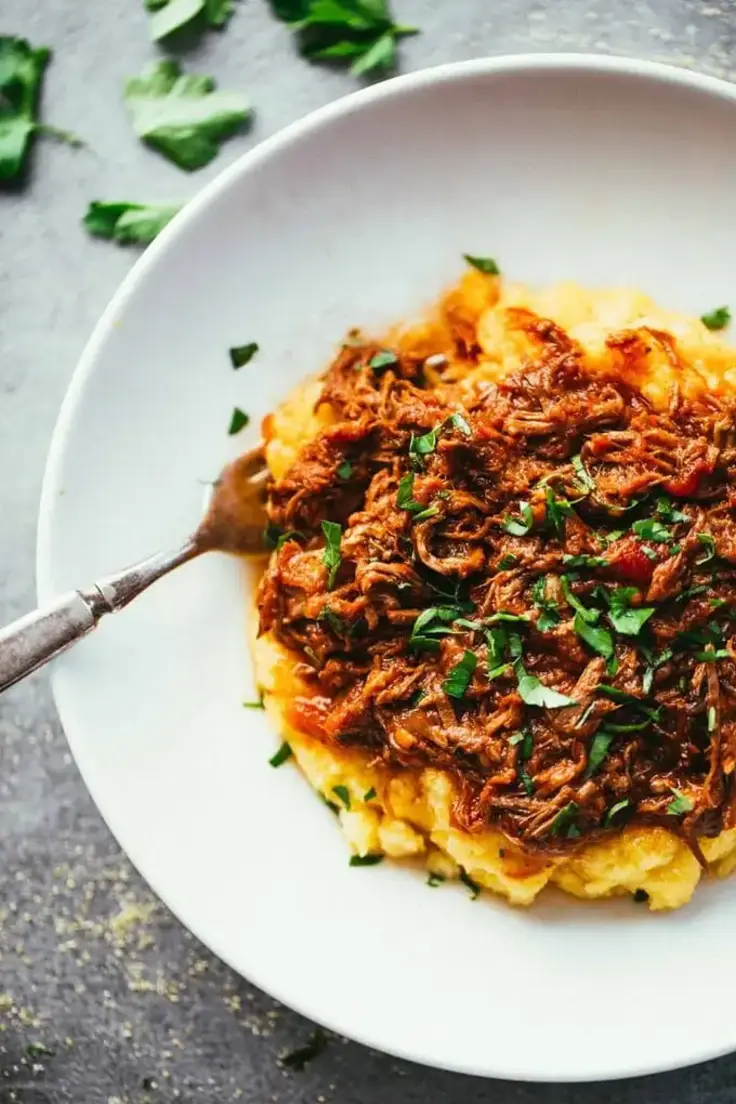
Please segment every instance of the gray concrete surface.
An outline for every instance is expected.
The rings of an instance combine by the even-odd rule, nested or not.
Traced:
[[[489,1104],[729,1104],[736,1099],[736,1056],[676,1074],[603,1086],[532,1086],[475,1080],[413,1067],[336,1038],[302,1073],[281,1067],[278,1055],[308,1039],[313,1027],[232,974],[181,928],[135,874],[96,813],[68,753],[44,676],[38,676],[0,698],[0,1104],[130,1104],[242,1100],[251,1104]],[[354,88],[350,76],[310,66],[295,56],[286,30],[269,16],[265,0],[244,0],[225,35],[210,35],[189,59],[230,87],[249,91],[257,109],[251,134],[230,142],[212,166],[190,178],[135,142],[120,104],[120,83],[152,56],[140,0],[0,0],[0,33],[22,34],[56,51],[46,82],[45,119],[83,135],[89,149],[76,152],[48,141],[39,144],[30,185],[20,194],[0,196],[0,463],[2,527],[0,546],[0,622],[8,620],[33,604],[33,561],[37,503],[46,449],[60,400],[90,329],[136,255],[86,238],[78,223],[89,199],[185,198],[244,150],[302,114]],[[727,76],[736,76],[736,5],[730,0],[461,0],[393,0],[400,21],[419,24],[423,33],[402,46],[403,69],[493,53],[568,49],[625,53],[664,60]],[[552,1012],[591,1024],[596,1010],[576,1008],[569,1002]],[[650,1008],[631,1010],[643,1020],[657,1012],[654,993]],[[683,1015],[708,1015],[708,1009],[683,1008]]]

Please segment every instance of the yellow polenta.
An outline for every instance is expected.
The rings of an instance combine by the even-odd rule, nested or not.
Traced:
[[[475,883],[505,896],[514,905],[529,905],[548,883],[580,898],[589,899],[647,891],[650,909],[679,908],[691,898],[703,870],[685,843],[663,828],[633,827],[606,841],[588,844],[569,858],[528,855],[493,828],[471,834],[454,828],[450,812],[455,794],[453,781],[444,771],[371,765],[367,751],[336,749],[296,730],[287,719],[288,702],[304,690],[295,671],[296,659],[268,633],[254,642],[256,677],[275,728],[292,749],[299,767],[315,790],[339,806],[340,823],[351,851],[359,855],[382,853],[391,858],[420,860],[433,873],[452,879],[464,871]],[[615,353],[605,342],[611,334],[625,329],[670,334],[676,339],[676,362],[666,342],[649,341],[639,387],[656,408],[666,409],[675,380],[683,391],[736,389],[734,354],[698,320],[663,311],[644,295],[631,289],[592,291],[567,283],[540,292],[469,273],[444,301],[444,308],[460,315],[471,329],[482,352],[477,367],[450,366],[456,380],[466,378],[469,386],[502,378],[535,353],[521,321],[525,311],[553,320],[583,347],[590,371],[615,371]],[[329,406],[314,407],[322,385],[313,379],[298,388],[268,420],[267,460],[274,477],[281,478],[292,464],[298,451],[333,419]],[[736,868],[736,828],[700,843],[712,871],[722,877]],[[399,344],[436,353],[446,335],[439,316],[391,335]],[[347,789],[350,809],[335,796],[335,787]]]

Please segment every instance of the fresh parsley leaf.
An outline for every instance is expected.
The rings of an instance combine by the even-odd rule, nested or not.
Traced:
[[[442,884],[446,880],[444,875],[438,874],[439,873],[430,872],[427,879],[427,885],[431,887],[436,887]]]
[[[519,779],[523,786],[527,796],[532,796],[535,789],[534,781],[525,769],[521,769],[519,772]]]
[[[341,553],[341,546],[342,528],[340,524],[332,521],[322,521],[321,528],[326,541],[321,562],[328,568],[328,590],[332,590],[338,569],[342,560]]]
[[[611,633],[601,626],[592,624],[577,611],[573,623],[574,630],[590,648],[605,658],[610,658],[614,653],[614,642]]]
[[[600,683],[597,688],[598,692],[622,705],[628,705],[647,715],[651,720],[658,721],[661,715],[661,708],[652,708],[639,698],[608,684]]]
[[[711,331],[718,331],[727,327],[731,320],[731,311],[727,306],[723,306],[701,316],[702,323]]]
[[[609,595],[609,617],[616,631],[624,635],[636,636],[655,611],[655,607],[630,607],[631,598],[639,594],[635,587],[620,587],[612,590]]]
[[[591,744],[585,776],[587,778],[591,777],[599,768],[605,759],[611,744],[614,738],[614,732],[603,729],[599,729],[596,733]]]
[[[39,132],[38,109],[44,72],[51,58],[51,51],[45,47],[33,48],[27,40],[4,34],[0,39],[0,182],[13,181],[22,177],[33,136]]]
[[[492,258],[466,254],[462,254],[467,263],[481,272],[488,275],[500,275],[500,269],[496,261]]]
[[[235,407],[232,413],[230,424],[228,430],[228,435],[235,435],[249,424],[250,419],[248,414],[238,407]]]
[[[726,649],[719,649],[715,650],[711,650],[697,651],[693,653],[693,658],[700,662],[714,662],[720,659],[726,659],[731,658],[731,653]]]
[[[610,826],[615,816],[622,810],[630,805],[630,799],[622,799],[611,807],[606,813],[604,820],[604,826]]]
[[[369,853],[365,855],[359,855],[355,854],[350,857],[349,865],[353,867],[373,866],[382,862],[384,857],[383,853]]]
[[[461,616],[462,608],[455,606],[430,607],[422,611],[413,624],[409,640],[409,647],[419,651],[437,651],[439,647],[439,637],[449,634],[452,630],[447,627],[449,623],[453,622]]]
[[[623,733],[629,733],[639,731],[649,727],[653,719],[648,717],[641,721],[624,724],[619,724],[608,721],[605,726],[607,732],[614,734]]]
[[[690,811],[694,808],[694,803],[691,798],[684,794],[677,788],[671,787],[671,791],[674,795],[669,803],[666,811],[668,815],[682,815]]]
[[[502,523],[502,528],[511,535],[518,536],[524,536],[529,534],[533,527],[534,523],[533,511],[528,503],[522,502],[520,505],[520,516],[516,517],[509,515],[504,516]]]
[[[513,553],[505,553],[502,557],[497,566],[497,571],[504,571],[510,569],[518,563],[518,559]]]
[[[349,460],[345,460],[338,465],[336,471],[339,478],[344,481],[348,481],[351,477],[353,468],[352,464]]]
[[[507,611],[500,610],[496,612],[485,619],[488,624],[494,624],[498,622],[520,623],[527,624],[528,620],[527,615],[520,615]]]
[[[372,800],[377,797],[377,793],[376,788],[372,787],[364,794],[363,799],[364,803],[368,803]]]
[[[185,28],[205,26],[218,29],[222,28],[235,10],[235,0],[144,0],[144,6],[149,13],[149,31],[151,39],[157,42]]]
[[[272,767],[277,768],[287,761],[293,754],[291,747],[287,742],[283,742],[275,754],[269,759],[269,763]]]
[[[162,205],[92,201],[82,221],[87,231],[93,236],[115,241],[119,244],[149,244],[178,212],[180,207],[172,205]]]
[[[462,658],[450,671],[447,678],[442,682],[442,688],[448,696],[457,699],[463,699],[477,665],[477,657],[472,651],[466,650]]]
[[[459,880],[471,891],[471,899],[475,900],[479,895],[481,891],[481,887],[468,875],[466,871],[462,870],[459,875]]]
[[[141,76],[126,81],[124,97],[136,134],[141,140],[181,168],[192,171],[202,167],[214,159],[222,142],[244,126],[250,114],[249,103],[241,94],[217,91],[215,80],[209,76],[182,73],[179,62],[169,59],[152,64]]]
[[[351,806],[350,793],[347,787],[343,785],[337,785],[332,787],[332,792],[339,798],[346,810],[350,810]]]
[[[596,485],[585,465],[580,454],[571,457],[571,462],[576,478],[578,485],[582,491],[588,493],[596,489]]]
[[[657,543],[670,543],[673,539],[672,531],[665,526],[655,518],[646,518],[634,522],[632,526],[633,533],[641,540],[647,540]]]
[[[300,52],[309,59],[342,62],[351,61],[351,74],[358,76],[377,70],[387,70],[395,66],[397,38],[416,33],[416,28],[396,24],[393,20],[386,0],[270,0],[271,9],[277,17],[291,24],[298,36]]]
[[[448,421],[465,436],[468,437],[472,436],[472,430],[469,424],[462,414],[456,412],[449,416]]]
[[[563,829],[567,828],[571,825],[578,813],[578,806],[576,802],[572,801],[558,811],[550,827],[550,834],[555,835],[560,834]]]
[[[233,369],[237,369],[249,363],[259,349],[259,346],[255,341],[242,346],[234,347],[229,348],[229,355]]]
[[[44,1058],[50,1058],[56,1056],[56,1049],[41,1042],[30,1042],[25,1047],[25,1052],[26,1056],[35,1061]]]
[[[642,545],[641,550],[644,555],[651,561],[657,561],[658,557],[657,553],[652,549],[646,546],[647,545]]]
[[[400,479],[397,491],[396,504],[400,509],[406,510],[414,515],[414,521],[422,521],[439,513],[439,509],[437,505],[424,506],[413,498],[414,474],[408,473]]]
[[[553,709],[562,708],[576,704],[574,700],[550,687],[546,687],[537,677],[528,673],[519,659],[515,665],[518,683],[518,692],[523,701],[529,705]]]

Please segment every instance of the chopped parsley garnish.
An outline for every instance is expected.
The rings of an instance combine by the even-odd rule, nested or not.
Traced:
[[[584,606],[571,589],[569,576],[563,575],[560,578],[560,582],[563,593],[568,604],[573,609],[574,609],[581,619],[591,625],[595,624],[600,619],[600,610]]]
[[[633,597],[638,596],[638,590],[634,587],[619,587],[610,591],[609,598],[609,611],[608,615],[616,631],[624,635],[637,636],[646,622],[655,613],[655,607],[632,607],[630,604]]]
[[[711,331],[718,331],[727,327],[731,321],[731,310],[726,306],[722,306],[702,315],[701,318],[702,323]]]
[[[586,554],[575,555],[563,554],[562,561],[563,565],[573,568],[579,568],[583,567],[590,568],[604,567],[608,566],[608,560],[603,557]]]
[[[186,28],[203,28],[222,29],[234,11],[236,0],[144,0],[144,7],[150,13],[149,22],[149,31],[151,39],[157,42]]]
[[[604,826],[610,826],[615,816],[624,809],[630,805],[630,801],[628,798],[621,800],[615,804],[606,812],[604,820]]]
[[[563,829],[569,828],[577,815],[579,808],[577,802],[571,801],[558,811],[550,827],[550,834],[557,835],[561,833]]]
[[[337,785],[332,787],[332,792],[339,798],[346,810],[350,810],[351,806],[350,793],[347,787],[343,785]]]
[[[229,348],[229,355],[233,369],[237,369],[249,363],[259,349],[259,346],[255,341],[241,346],[233,347]]]
[[[471,899],[475,900],[479,895],[481,891],[481,887],[468,875],[466,871],[462,870],[459,875],[459,880],[471,891]]]
[[[489,275],[500,275],[500,269],[496,261],[492,258],[466,254],[463,254],[465,261],[474,268],[483,273]]]
[[[419,522],[438,514],[439,510],[437,505],[424,506],[413,498],[414,474],[409,472],[401,478],[398,485],[396,501],[396,506],[413,514],[413,520]]]
[[[657,543],[668,543],[673,540],[673,536],[670,530],[655,518],[646,518],[634,522],[632,526],[633,533],[642,540],[647,540]]]
[[[264,531],[264,544],[269,548],[279,550],[287,541],[297,539],[304,539],[304,535],[298,531],[294,530],[284,530],[280,527],[270,522],[269,522]]]
[[[377,793],[376,788],[372,787],[364,794],[363,799],[364,803],[368,803],[372,800],[377,797]]]
[[[258,699],[254,701],[246,701],[242,702],[242,707],[248,709],[253,709],[264,710],[265,708],[263,694],[261,693]]]
[[[650,653],[644,656],[648,661],[643,677],[642,686],[645,696],[650,693],[653,683],[654,674],[658,668],[667,662],[672,658],[673,654],[672,649],[666,649],[656,658]]]
[[[153,64],[141,76],[127,80],[124,96],[136,134],[141,140],[181,168],[190,171],[203,167],[215,158],[222,142],[244,126],[250,115],[249,102],[239,93],[216,91],[216,83],[213,77],[183,73],[177,60],[166,59]]]
[[[364,855],[359,855],[355,854],[350,857],[349,865],[355,867],[371,866],[376,865],[383,861],[384,856],[383,853],[369,853]]]
[[[696,534],[698,542],[706,547],[707,551],[703,557],[696,561],[698,565],[703,565],[715,557],[715,541],[712,535],[704,532],[700,532]]]
[[[321,562],[328,568],[328,590],[332,590],[334,585],[337,572],[341,563],[341,548],[342,528],[340,524],[332,521],[323,521],[321,527],[326,542]]]
[[[318,616],[318,620],[327,622],[332,630],[338,635],[343,635],[350,630],[345,619],[326,606],[324,606]]]
[[[114,202],[92,201],[82,221],[86,230],[93,236],[108,240],[112,240],[122,245],[135,244],[149,244],[180,210],[179,206],[142,204],[126,202]],[[0,115],[0,129],[2,124]]]
[[[472,431],[469,424],[462,414],[456,412],[449,416],[448,421],[459,431],[464,435],[468,437],[472,436]]]
[[[595,482],[589,473],[580,455],[580,453],[571,457],[571,463],[580,489],[585,492],[590,492],[595,490],[596,486]]]
[[[442,884],[446,880],[444,875],[432,872],[430,872],[427,879],[427,885],[431,887],[436,887]]]
[[[410,440],[409,451],[410,456],[423,457],[435,451],[440,430],[441,427],[436,427],[424,434],[419,436],[412,435]]]
[[[25,1047],[25,1052],[26,1056],[34,1060],[42,1058],[50,1058],[56,1056],[56,1049],[41,1042],[30,1042]]]
[[[278,768],[290,758],[291,758],[293,753],[291,747],[287,742],[283,742],[277,751],[269,760],[269,764],[274,768]]]
[[[553,709],[563,708],[577,703],[574,700],[550,687],[546,687],[537,677],[528,673],[519,659],[515,665],[518,683],[518,692],[523,701],[529,705]]]
[[[668,815],[682,815],[690,811],[694,808],[694,802],[686,795],[672,786],[671,791],[674,795],[669,803],[666,811]]]
[[[395,353],[387,350],[384,350],[372,356],[368,363],[368,367],[373,369],[380,370],[395,366],[399,363],[399,359]]]
[[[665,521],[671,524],[682,522],[691,522],[689,515],[678,509],[674,505],[667,497],[658,497],[656,504],[656,511]]]
[[[413,624],[408,646],[421,651],[437,651],[439,647],[439,637],[446,635],[452,631],[447,626],[461,617],[463,611],[461,607],[455,606],[444,606],[440,607],[430,607],[422,611]]]
[[[656,552],[652,549],[646,546],[647,545],[642,545],[641,550],[642,552],[649,560],[654,561],[658,560],[658,556]]]
[[[418,28],[395,24],[388,6],[388,0],[269,0],[274,15],[289,24],[297,34],[301,54],[310,60],[349,63],[352,75],[361,76],[369,72],[389,70],[395,66],[397,55],[397,40],[401,37],[418,33]]]
[[[547,509],[547,519],[559,536],[564,534],[564,521],[565,517],[573,515],[574,511],[571,505],[567,499],[556,497],[552,488],[548,485],[545,489],[545,493]]]
[[[520,516],[516,517],[509,515],[505,516],[502,521],[502,528],[508,533],[515,536],[525,536],[529,534],[534,524],[534,518],[532,508],[528,503],[522,502],[520,505]]]
[[[588,778],[595,774],[607,756],[610,746],[614,738],[614,733],[605,729],[600,729],[596,732],[591,745],[588,760],[588,765],[584,776]]]
[[[348,459],[339,464],[336,470],[339,478],[344,481],[348,481],[352,475],[353,468],[352,464]]]
[[[601,626],[593,624],[579,612],[576,612],[573,624],[574,630],[591,649],[605,658],[610,658],[614,653],[614,642],[611,633]]]
[[[466,650],[462,658],[450,671],[447,678],[442,682],[442,688],[448,696],[457,699],[463,699],[477,665],[477,657],[473,652]]]
[[[320,797],[324,803],[330,810],[334,815],[339,815],[340,810],[337,804],[331,801],[321,792],[318,792]]]
[[[546,590],[546,576],[540,576],[535,582],[532,588],[532,598],[535,605],[541,612],[536,626],[540,632],[547,632],[561,622],[556,601],[552,598],[547,597]]]
[[[250,419],[248,414],[238,407],[235,407],[232,413],[228,431],[228,435],[236,435],[249,424]]]
[[[510,569],[518,563],[518,559],[513,553],[505,553],[502,557],[497,566],[497,570],[502,571]]]
[[[525,615],[520,615],[507,611],[498,611],[486,618],[486,622],[490,624],[494,624],[498,622],[521,623],[528,624],[528,617]]]

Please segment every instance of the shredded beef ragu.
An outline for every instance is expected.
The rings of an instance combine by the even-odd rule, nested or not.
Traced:
[[[379,348],[370,343],[346,345],[326,374],[321,398],[338,420],[304,448],[284,478],[270,486],[270,522],[291,535],[274,551],[259,591],[260,626],[297,654],[311,692],[292,703],[292,718],[304,731],[329,744],[361,746],[388,764],[449,770],[460,788],[453,812],[457,826],[470,831],[493,825],[526,849],[561,854],[634,823],[660,825],[682,835],[703,862],[697,839],[736,825],[736,651],[736,459],[733,402],[711,395],[689,400],[674,394],[667,414],[655,412],[635,384],[642,343],[657,342],[677,356],[669,335],[639,329],[609,339],[622,367],[619,376],[588,375],[581,350],[555,325],[529,314],[528,331],[538,351],[534,361],[498,385],[443,382],[441,366],[427,373],[422,360],[408,355],[378,369],[369,365]],[[342,526],[341,559],[331,590],[324,560],[323,520]],[[611,619],[616,600],[627,611],[654,610],[620,632]],[[573,701],[553,707],[528,692],[538,684]],[[477,350],[458,343],[458,353],[472,366]],[[451,672],[465,671],[454,695]]]

